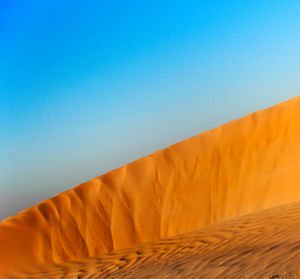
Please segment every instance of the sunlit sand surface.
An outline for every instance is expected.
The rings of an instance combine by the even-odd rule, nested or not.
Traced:
[[[97,278],[102,276],[136,278],[156,277],[165,278],[181,277],[200,278],[258,278],[291,272],[286,276],[294,276],[300,266],[298,251],[300,247],[299,214],[299,204],[294,204],[280,209],[260,210],[300,201],[300,96],[271,108],[257,112],[176,144],[103,175],[40,203],[0,223],[0,275],[4,278],[16,278],[37,272],[36,277],[55,278],[46,271],[40,274],[40,269],[50,269],[61,278],[66,278],[73,268],[72,261],[80,261],[75,267],[76,277],[79,265],[82,278]],[[241,216],[250,213],[256,213],[250,216]],[[61,265],[60,270],[54,266]]]
[[[31,273],[19,275],[35,278],[40,278],[44,276],[51,278],[275,278],[299,278],[300,274],[300,243],[300,202],[265,210],[260,212],[243,216],[170,238],[140,245],[130,249],[116,251],[101,257],[87,258],[77,262],[55,266],[41,267],[42,272],[37,272],[34,277]]]

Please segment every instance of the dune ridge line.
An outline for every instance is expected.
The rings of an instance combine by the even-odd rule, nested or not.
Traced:
[[[259,210],[300,200],[300,96],[267,109],[256,112],[185,140],[98,177],[55,196],[2,221],[0,225],[0,274],[8,275],[17,270],[30,271],[41,265],[64,263],[88,257],[100,256],[112,251],[131,247],[143,243],[177,235]]]

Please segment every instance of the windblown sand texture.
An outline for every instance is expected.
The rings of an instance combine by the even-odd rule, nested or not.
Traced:
[[[226,228],[219,225],[204,227],[260,210],[300,200],[300,96],[288,101],[268,109],[256,112],[245,117],[176,144],[103,175],[56,196],[3,221],[0,225],[0,275],[5,278],[38,272],[40,267],[56,264],[64,265],[71,261],[77,261],[87,257],[98,257],[112,251],[132,247],[147,242],[154,242],[162,238],[167,238],[199,229],[201,238],[201,227],[206,233],[208,238],[214,239],[214,235],[220,227],[226,235],[220,239],[231,239],[225,246],[213,240],[208,242],[204,253],[211,253],[205,257],[211,260],[210,265],[216,267],[221,249],[238,267],[241,256],[230,235],[231,229],[249,238],[248,250],[254,253],[256,240],[251,238],[247,230],[256,234],[262,245],[269,246],[268,237],[276,235],[257,230],[255,224],[242,231],[244,219],[240,219],[241,224],[227,222]],[[294,261],[300,246],[300,229],[298,235],[296,230],[291,235],[294,239],[289,239],[289,227],[283,224],[287,233],[281,233],[278,241],[283,247],[287,243],[294,252],[286,255],[285,260]],[[273,271],[272,267],[262,263],[271,263],[276,256],[277,250],[272,249],[265,253],[266,260],[254,261],[262,258],[261,254],[252,260],[258,270],[263,270],[267,275],[269,269]],[[190,261],[191,265],[186,264],[184,270],[192,269],[192,265],[202,266],[202,276],[209,276],[210,269],[196,257]],[[159,254],[163,259],[164,251],[162,247],[148,267],[148,272],[157,265]],[[261,226],[274,216],[262,213],[259,218]],[[300,216],[297,205],[292,215],[286,218],[296,222]],[[188,233],[185,241],[197,241],[198,234]],[[170,278],[160,265],[160,272],[155,277]],[[275,209],[274,215],[282,224],[286,220]],[[180,249],[166,243],[166,250],[171,249],[176,255]],[[129,272],[140,272],[141,266]],[[105,276],[112,275],[108,269]],[[186,276],[194,276],[186,272]],[[215,256],[216,264],[212,263]],[[170,262],[176,261],[170,257]],[[272,266],[279,266],[278,262]],[[233,260],[234,255],[239,257]],[[277,270],[283,272],[289,270]]]
[[[40,267],[40,272],[21,274],[20,277],[40,278],[44,276],[55,279],[62,278],[86,278],[93,279],[110,278],[114,279],[123,278],[139,278],[143,279],[150,278],[205,278],[209,279],[232,278],[270,278],[274,279],[285,278],[299,278],[300,274],[300,217],[300,202],[290,204],[239,217],[190,232],[154,242],[138,245],[130,249],[120,250],[98,257],[86,258],[76,262]]]

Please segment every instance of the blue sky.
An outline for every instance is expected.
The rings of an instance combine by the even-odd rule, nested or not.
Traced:
[[[66,1],[0,0],[0,219],[11,215],[37,202],[124,164],[231,120],[299,95],[300,83],[300,1],[168,1]]]

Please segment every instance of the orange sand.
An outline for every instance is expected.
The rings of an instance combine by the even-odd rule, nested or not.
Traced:
[[[101,176],[56,196],[3,221],[0,225],[0,275],[7,276],[17,271],[29,272],[40,266],[53,263],[63,263],[89,256],[98,256],[113,250],[132,247],[137,244],[152,241],[186,232],[251,212],[266,208],[300,200],[300,96],[271,108],[257,112],[186,140]]]
[[[50,278],[54,279],[63,278],[71,279],[84,278],[108,278],[112,279],[127,278],[148,278],[174,278],[231,279],[236,278],[241,279],[270,278],[274,279],[285,278],[300,278],[300,202],[298,202],[276,208],[268,209],[252,214],[243,216],[170,238],[135,246],[129,249],[120,250],[98,257],[84,258],[77,262],[42,267],[37,273],[18,274],[18,278]]]

